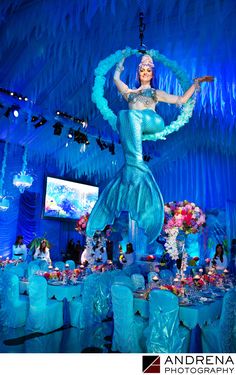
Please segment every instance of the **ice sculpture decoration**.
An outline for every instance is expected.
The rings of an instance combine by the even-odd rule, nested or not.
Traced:
[[[2,164],[1,172],[0,187],[0,211],[5,211],[9,209],[10,203],[9,199],[5,196],[3,188],[4,182],[5,173],[6,165],[7,154],[8,146],[8,142],[6,142],[4,148],[4,154]]]
[[[34,180],[32,176],[27,174],[26,172],[27,162],[27,146],[24,151],[23,160],[23,164],[22,171],[14,176],[13,179],[13,183],[19,190],[22,195],[26,189],[30,188]]]

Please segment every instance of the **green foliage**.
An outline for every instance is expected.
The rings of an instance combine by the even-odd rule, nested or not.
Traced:
[[[47,235],[45,232],[44,235],[40,237],[37,237],[35,233],[35,238],[32,240],[28,246],[31,252],[34,253],[37,247],[39,247],[42,241],[44,240],[46,241],[46,245],[49,249],[51,246],[51,244],[49,242],[46,237]]]

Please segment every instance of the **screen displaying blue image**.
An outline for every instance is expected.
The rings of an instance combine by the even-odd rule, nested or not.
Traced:
[[[51,177],[47,177],[46,182],[46,187],[44,207],[44,217],[47,218],[71,219],[75,220],[80,218],[83,214],[90,213],[98,198],[99,187],[88,185],[61,179]]]

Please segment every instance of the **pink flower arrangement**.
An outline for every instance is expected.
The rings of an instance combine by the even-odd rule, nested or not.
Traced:
[[[89,213],[86,213],[86,214],[80,217],[76,223],[76,225],[75,230],[82,234],[85,234],[87,224],[89,217]]]
[[[164,230],[173,228],[173,227],[177,228],[182,231],[186,234],[195,233],[199,232],[202,227],[205,223],[206,220],[205,215],[201,209],[193,203],[191,203],[186,200],[182,201],[176,202],[170,202],[164,205],[165,216],[164,225]]]

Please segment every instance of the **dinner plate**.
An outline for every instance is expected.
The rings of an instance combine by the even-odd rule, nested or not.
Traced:
[[[47,283],[50,285],[55,286],[59,286],[63,285],[61,281],[51,281]]]
[[[194,306],[197,305],[192,302],[181,302],[180,301],[179,306],[183,307],[187,306],[186,307],[190,306]]]

